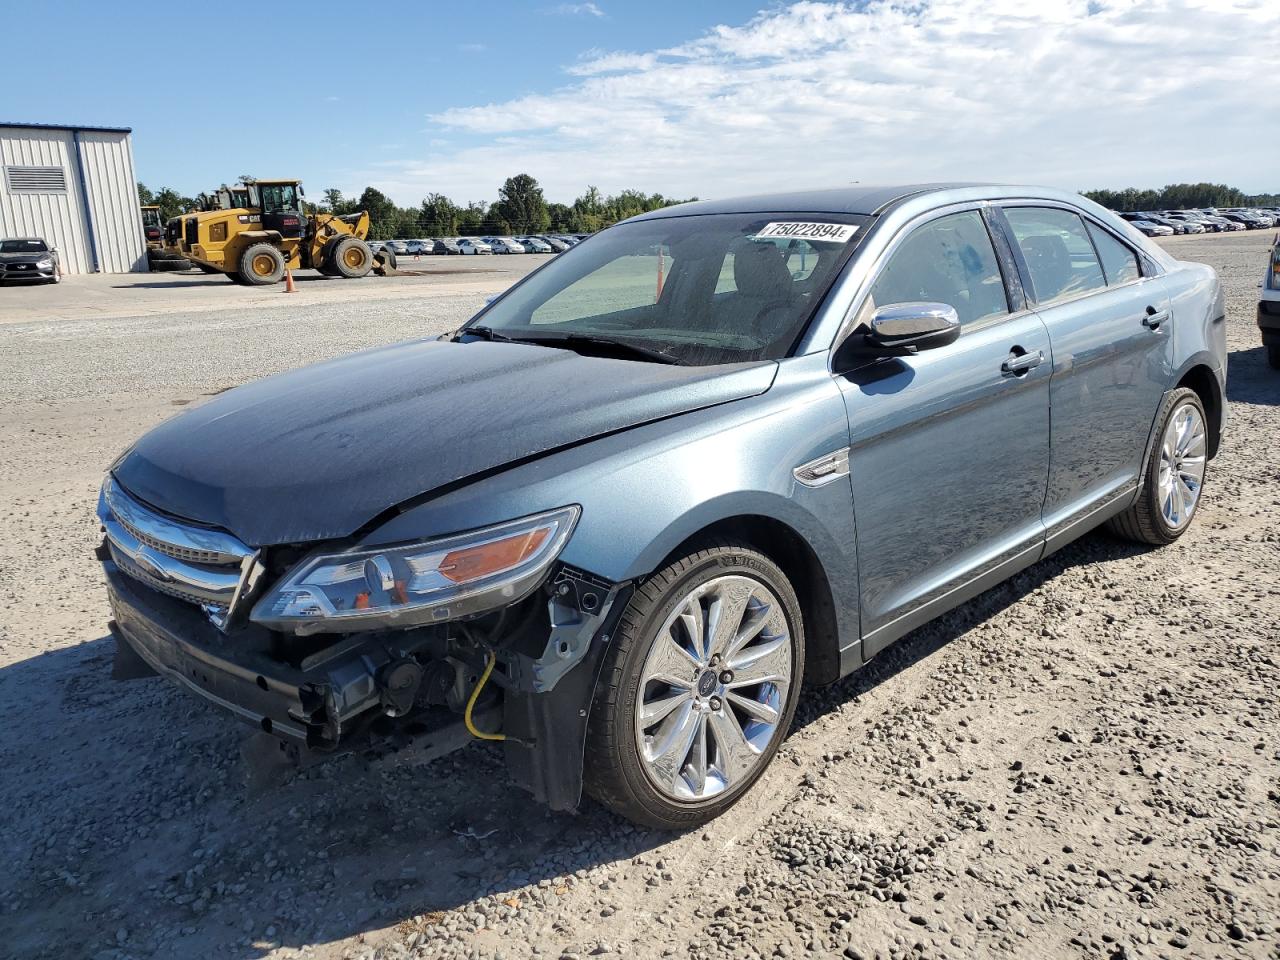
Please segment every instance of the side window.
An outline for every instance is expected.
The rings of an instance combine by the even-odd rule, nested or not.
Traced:
[[[1093,223],[1086,223],[1089,233],[1093,240],[1104,269],[1107,283],[1111,286],[1119,285],[1136,280],[1141,276],[1136,254],[1127,246]]]
[[[1104,288],[1107,281],[1081,217],[1068,211],[1054,208],[1008,207],[1004,211],[1028,266],[1037,303],[1042,304]]]
[[[872,286],[859,316],[860,323],[869,323],[876,308],[896,303],[919,301],[944,303],[954,307],[962,324],[969,324],[1009,312],[1009,306],[997,259],[983,219],[978,211],[967,211],[942,217],[916,228],[892,254]]]

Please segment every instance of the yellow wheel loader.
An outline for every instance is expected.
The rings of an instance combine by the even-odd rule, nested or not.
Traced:
[[[222,272],[238,283],[258,285],[280,282],[288,269],[311,268],[331,277],[361,278],[373,270],[383,273],[394,269],[394,263],[375,256],[366,243],[370,222],[367,211],[346,215],[305,212],[301,184],[296,180],[257,180],[236,188],[222,188],[201,210],[170,221],[167,228],[168,248],[192,261],[205,272]]]

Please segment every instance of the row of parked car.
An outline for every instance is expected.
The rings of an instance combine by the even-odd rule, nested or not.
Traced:
[[[452,238],[429,238],[370,242],[370,247],[376,252],[384,248],[389,249],[398,256],[411,255],[459,255],[545,253],[559,253],[584,240],[590,234],[568,234],[562,235],[464,237]]]
[[[1119,216],[1132,223],[1134,227],[1149,237],[1270,228],[1280,222],[1280,207],[1262,208],[1234,208],[1228,209],[1206,208],[1201,209],[1133,212],[1120,212]]]

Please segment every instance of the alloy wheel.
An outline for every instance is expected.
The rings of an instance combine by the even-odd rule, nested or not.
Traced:
[[[1189,523],[1198,504],[1206,467],[1206,430],[1202,415],[1194,404],[1184,403],[1175,410],[1168,422],[1162,439],[1158,480],[1159,505],[1165,522],[1172,530],[1179,530]]]
[[[646,776],[665,797],[685,802],[706,800],[722,793],[751,775],[777,735],[792,678],[793,640],[781,602],[770,588],[753,578],[731,574],[699,584],[681,599],[658,631],[643,666],[634,722],[637,746]]]

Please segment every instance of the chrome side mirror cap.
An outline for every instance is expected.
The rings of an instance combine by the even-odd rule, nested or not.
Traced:
[[[914,354],[920,350],[937,348],[954,342],[960,335],[961,327],[957,312],[951,305],[935,302],[902,302],[876,308],[870,323],[870,330],[864,334],[864,340],[873,352],[883,352],[898,355]]]

